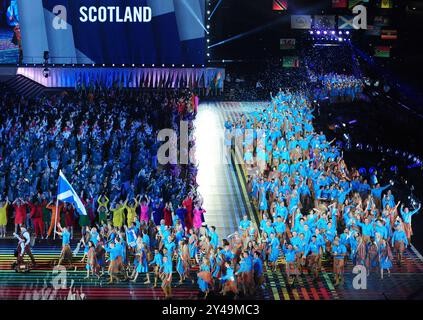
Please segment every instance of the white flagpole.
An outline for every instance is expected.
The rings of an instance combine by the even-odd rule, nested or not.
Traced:
[[[55,240],[56,234],[57,223],[58,211],[58,200],[59,202],[58,198],[56,198],[56,202],[55,215],[55,220],[54,231],[54,235],[53,239]]]
[[[57,224],[58,210],[58,195],[57,193],[56,200],[55,217],[54,223],[55,221],[54,230],[54,234],[53,238],[55,241],[56,233]],[[59,174],[59,180],[60,178],[60,172]],[[62,170],[58,171],[61,172],[61,171]]]

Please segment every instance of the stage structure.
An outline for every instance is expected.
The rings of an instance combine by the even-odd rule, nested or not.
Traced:
[[[48,68],[48,78],[46,75],[44,67],[20,67],[17,71],[17,75],[22,75],[48,88],[71,88],[100,86],[111,87],[115,86],[123,88],[176,88],[205,89],[223,91],[224,87],[225,68],[97,68],[93,67],[71,68]]]

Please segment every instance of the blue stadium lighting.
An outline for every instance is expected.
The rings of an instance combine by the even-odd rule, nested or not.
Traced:
[[[313,35],[314,33],[314,31],[310,31],[310,34]]]
[[[348,31],[346,31],[346,34],[349,35],[351,33]]]
[[[327,31],[324,31],[325,36],[327,33]]]
[[[331,34],[334,35],[335,35],[335,31],[331,31]]]
[[[319,31],[316,32],[319,36],[321,32]]]
[[[342,31],[339,31],[339,34],[342,35],[343,34]]]

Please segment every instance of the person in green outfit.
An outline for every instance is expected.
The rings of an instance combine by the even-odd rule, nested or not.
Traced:
[[[109,212],[108,206],[109,200],[106,195],[101,195],[98,199],[97,201],[99,205],[98,209],[97,210],[99,218],[99,222],[100,224],[104,224],[107,223],[107,216]]]

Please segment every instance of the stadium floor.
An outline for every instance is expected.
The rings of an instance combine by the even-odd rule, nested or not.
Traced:
[[[58,260],[60,252],[60,242],[39,242],[32,248],[38,265],[28,273],[17,273],[10,268],[15,259],[13,255],[16,244],[15,240],[0,240],[0,299],[5,300],[25,299],[29,300],[46,299],[65,299],[82,297],[91,300],[107,299],[114,300],[122,299],[131,300],[162,299],[163,295],[162,290],[143,284],[144,279],[140,276],[137,283],[123,282],[108,285],[106,276],[100,279],[83,279],[86,275],[85,264],[80,262],[83,253],[78,253],[74,258],[74,263],[78,270],[70,269],[66,272],[66,289],[53,290],[54,278],[59,275],[53,273],[54,262]],[[345,283],[335,288],[331,261],[323,259],[322,268],[317,281],[313,281],[311,276],[305,272],[293,286],[288,285],[284,270],[284,260],[280,258],[278,272],[265,271],[265,289],[256,292],[255,299],[278,300],[398,300],[423,299],[423,258],[413,246],[406,252],[402,266],[394,265],[390,276],[380,280],[378,270],[373,270],[367,280],[367,288],[359,290],[353,288],[353,279],[356,275],[352,273],[352,265],[349,260],[345,269]],[[239,220],[245,212],[257,224],[258,216],[255,207],[249,200],[246,190],[246,174],[243,165],[233,163],[228,165],[216,164],[213,171],[201,165],[201,155],[200,158],[199,177],[205,182],[213,176],[213,183],[206,187],[200,185],[200,191],[204,198],[204,205],[207,209],[206,222],[210,225],[216,225],[221,238],[236,230]],[[252,111],[257,104],[236,102],[210,103],[200,105],[198,119],[206,119],[218,130],[222,128],[226,117],[236,118],[242,112]],[[179,277],[174,273],[172,288],[173,299],[198,299],[202,297],[199,293],[197,284],[187,280],[182,285],[178,285]],[[210,140],[197,137],[197,152],[210,145],[214,138]],[[191,277],[196,280],[196,270],[192,269]],[[196,123],[196,127],[205,125],[203,120]],[[211,294],[210,299],[219,298]],[[232,160],[238,155],[232,154]],[[74,241],[71,249],[75,248]],[[204,118],[200,115],[204,111]]]

